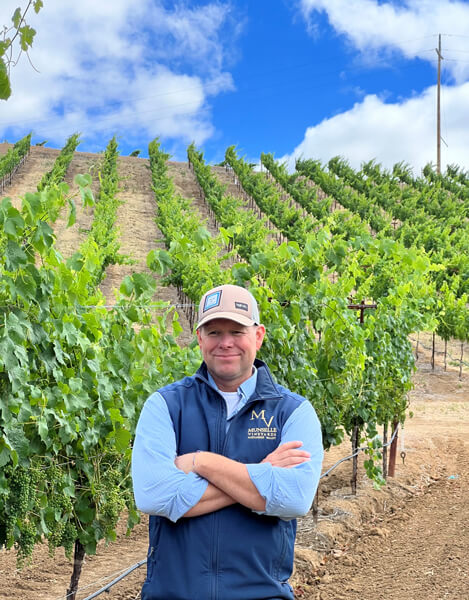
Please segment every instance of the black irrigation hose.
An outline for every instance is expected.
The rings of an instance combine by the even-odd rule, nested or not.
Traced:
[[[355,453],[349,456],[345,457],[341,459],[325,472],[320,476],[320,480],[321,479],[329,475],[329,473],[333,470],[340,464],[343,462],[351,459],[358,455],[361,452],[368,450],[368,447],[363,447],[357,449]],[[400,425],[397,425],[390,440],[385,444],[381,446],[384,448],[392,444],[393,441],[397,434]]]
[[[109,592],[112,586],[113,586],[125,577],[135,570],[140,567],[147,562],[146,558],[137,563],[130,567],[118,577],[105,586],[99,590],[88,596],[84,600],[91,600],[95,598],[101,594],[105,592]]]

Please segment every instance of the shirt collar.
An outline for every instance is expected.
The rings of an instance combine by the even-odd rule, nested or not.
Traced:
[[[256,388],[257,382],[257,369],[253,364],[253,371],[252,375],[239,386],[237,390],[239,397],[243,400],[243,404],[247,402],[254,393]],[[208,380],[211,386],[217,390],[220,391],[212,377],[210,373],[207,370]]]

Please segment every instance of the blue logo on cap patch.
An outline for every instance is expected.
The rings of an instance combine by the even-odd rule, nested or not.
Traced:
[[[208,295],[205,299],[203,310],[203,312],[205,312],[220,305],[221,297],[221,290],[219,290]]]

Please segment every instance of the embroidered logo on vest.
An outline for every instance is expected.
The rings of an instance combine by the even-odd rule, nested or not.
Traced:
[[[255,420],[262,422],[257,424],[262,426],[250,427],[248,430],[248,439],[270,439],[268,440],[276,439],[277,435],[277,427],[271,427],[272,422],[274,417],[272,416],[268,419],[265,414],[265,408],[258,413],[253,409],[250,420],[252,421]]]

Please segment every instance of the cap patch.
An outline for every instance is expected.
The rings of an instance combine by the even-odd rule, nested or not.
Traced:
[[[208,295],[205,299],[203,310],[203,312],[205,312],[220,305],[221,297],[221,290],[220,290]]]
[[[241,302],[235,302],[235,308],[238,309],[242,310],[249,311],[248,304]]]

